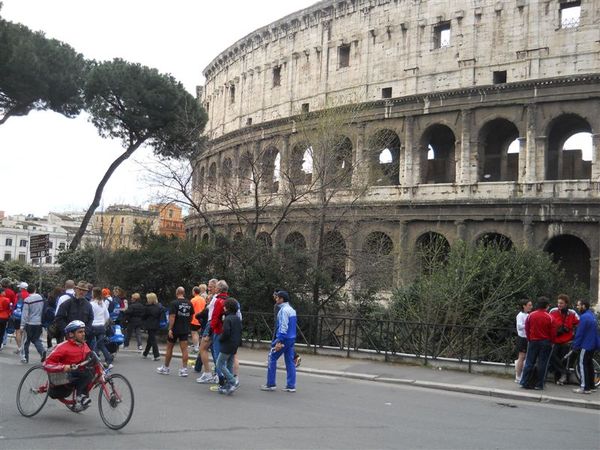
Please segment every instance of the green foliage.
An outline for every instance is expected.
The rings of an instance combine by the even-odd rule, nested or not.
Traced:
[[[495,245],[472,245],[460,241],[450,249],[446,259],[439,259],[435,266],[428,266],[422,275],[413,282],[403,287],[394,293],[392,303],[392,313],[395,319],[406,321],[416,321],[448,325],[467,325],[491,327],[512,327],[517,313],[520,299],[525,298],[533,299],[543,295],[547,296],[552,300],[561,292],[565,292],[573,296],[582,295],[585,291],[581,286],[568,281],[563,270],[553,263],[550,256],[539,250],[517,248],[507,251]]]
[[[171,76],[160,73],[155,69],[118,59],[94,64],[87,79],[85,90],[86,105],[91,116],[91,120],[98,130],[101,136],[120,139],[125,149],[138,142],[143,142],[152,147],[157,155],[178,158],[191,155],[198,150],[200,135],[207,120],[207,115],[194,98]]]
[[[54,39],[47,39],[42,32],[34,32],[22,25],[13,23],[0,18],[0,91],[0,125],[10,117],[27,115],[32,110],[51,110],[72,118],[80,112],[83,106],[82,90],[84,83],[87,64],[84,57],[67,44]]]
[[[19,281],[24,281],[30,284],[35,284],[39,290],[40,277],[41,279],[41,288],[40,292],[44,295],[58,285],[62,285],[63,283],[58,275],[55,271],[42,268],[41,277],[40,276],[40,269],[36,267],[16,261],[0,261],[0,274],[2,278],[9,278],[14,288]]]

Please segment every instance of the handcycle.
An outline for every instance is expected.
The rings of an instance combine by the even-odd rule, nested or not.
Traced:
[[[580,383],[582,377],[580,371],[580,367],[578,363],[580,351],[571,349],[563,358],[567,371],[569,375],[574,373],[578,383]],[[596,388],[600,385],[600,362],[598,361],[599,357],[598,353],[596,353],[592,361],[594,370],[594,378],[593,383]]]
[[[91,395],[93,388],[99,388],[98,399],[98,406],[100,415],[105,425],[114,430],[118,430],[124,427],[132,417],[134,406],[134,394],[130,383],[123,375],[110,373],[101,363],[96,353],[92,351],[82,363],[74,366],[75,370],[79,369],[90,370],[94,374],[88,386],[88,391]],[[75,409],[76,401],[75,389],[69,384],[67,373],[47,373],[41,364],[37,364],[29,369],[22,378],[18,387],[16,398],[17,408],[24,417],[32,417],[40,412],[46,403],[49,396],[64,404],[69,409],[74,412],[80,412]]]

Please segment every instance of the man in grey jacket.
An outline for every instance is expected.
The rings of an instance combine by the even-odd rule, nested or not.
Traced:
[[[40,338],[42,333],[42,318],[45,302],[41,295],[37,293],[35,285],[31,284],[28,287],[29,296],[24,301],[20,329],[26,331],[26,337],[21,362],[26,364],[29,360],[29,346],[32,342],[40,355],[42,363],[45,359],[46,355],[42,342]]]

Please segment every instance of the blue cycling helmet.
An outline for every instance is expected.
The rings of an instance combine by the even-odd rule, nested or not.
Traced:
[[[73,332],[79,329],[85,328],[85,323],[79,320],[76,320],[72,321],[66,326],[64,330],[65,334],[67,334],[71,332]]]

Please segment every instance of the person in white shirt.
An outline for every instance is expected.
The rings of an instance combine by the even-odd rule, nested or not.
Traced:
[[[521,302],[521,310],[516,317],[517,341],[518,358],[515,362],[515,382],[520,384],[525,359],[527,350],[527,336],[525,330],[525,323],[529,313],[533,307],[532,301],[528,299],[523,299]]]
[[[94,315],[92,326],[92,338],[89,344],[90,348],[94,351],[102,353],[109,368],[112,367],[112,356],[106,347],[105,343],[106,331],[106,327],[109,321],[108,301],[102,298],[102,290],[99,286],[92,289],[92,299],[90,303],[92,307]]]

